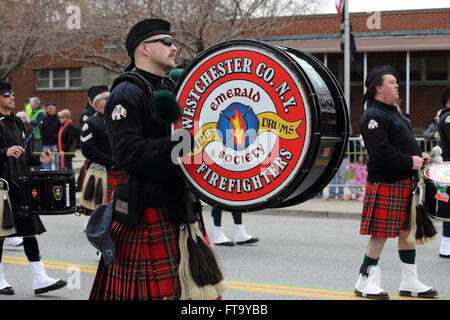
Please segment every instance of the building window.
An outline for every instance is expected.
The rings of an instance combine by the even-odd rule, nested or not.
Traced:
[[[74,68],[72,69],[56,69],[36,70],[36,89],[76,89],[81,88],[81,68]]]
[[[447,65],[448,61],[448,57],[441,57],[435,56],[437,57],[427,57],[426,60],[426,80],[429,81],[447,81],[448,79],[448,75],[447,73],[448,69]]]
[[[350,68],[350,76],[351,82],[360,82],[358,83],[364,82],[363,59],[362,55],[358,55],[354,58],[356,59],[351,63]]]

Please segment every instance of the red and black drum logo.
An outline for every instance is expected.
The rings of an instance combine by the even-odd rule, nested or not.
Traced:
[[[299,171],[308,148],[310,137],[310,117],[308,104],[303,88],[294,71],[290,69],[288,60],[278,57],[274,52],[267,48],[242,44],[234,44],[208,52],[198,57],[193,67],[187,69],[180,80],[177,92],[177,99],[183,110],[179,125],[190,132],[194,136],[195,146],[190,155],[182,158],[181,168],[189,183],[210,202],[233,208],[257,207],[268,200],[278,196],[291,182]]]

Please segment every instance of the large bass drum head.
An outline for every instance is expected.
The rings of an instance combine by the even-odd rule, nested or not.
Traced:
[[[182,116],[173,131],[178,127],[188,130],[194,137],[195,146],[191,154],[182,158],[179,166],[181,174],[203,201],[230,211],[245,211],[258,210],[279,205],[298,189],[309,173],[317,157],[321,136],[320,109],[310,80],[291,54],[280,48],[255,40],[239,39],[218,44],[203,52],[190,63],[179,78],[175,91],[177,99],[182,109]]]
[[[311,118],[316,115],[311,114],[308,98],[308,88],[304,88],[298,68],[292,66],[289,57],[279,49],[257,41],[245,40],[233,40],[212,47],[201,54],[188,66],[179,79],[176,91],[177,98],[183,109],[180,124],[195,136],[196,145],[191,156],[183,158],[180,167],[183,176],[202,199],[211,204],[215,204],[225,209],[236,210],[262,209],[281,201],[289,185],[302,174],[302,165],[308,158],[308,150],[311,143]]]

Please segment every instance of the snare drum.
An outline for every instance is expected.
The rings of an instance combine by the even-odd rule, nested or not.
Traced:
[[[32,172],[27,172],[22,179],[26,194],[26,201],[24,209],[26,209],[29,213],[41,215],[58,215],[75,213],[76,209],[75,190],[75,180],[74,171],[34,171]]]
[[[428,213],[432,218],[441,220],[450,221],[450,201],[446,202],[438,199],[445,199],[446,197],[450,197],[450,162],[444,162],[439,164],[432,164],[425,167],[423,174],[424,178],[423,203]]]

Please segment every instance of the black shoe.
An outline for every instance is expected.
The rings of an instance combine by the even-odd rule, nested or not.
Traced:
[[[6,287],[2,289],[0,289],[0,294],[5,295],[14,295],[15,293],[13,289],[11,288],[13,287],[8,286],[10,287]]]
[[[250,244],[259,242],[259,239],[254,237],[251,238],[245,241],[239,241],[235,243],[238,245]]]
[[[354,292],[357,296],[369,299],[382,300],[389,300],[389,296],[387,292],[384,292],[384,291],[378,294],[364,294],[360,291],[356,289],[355,288]]]
[[[235,245],[233,241],[225,241],[227,242],[215,243],[214,243],[215,245],[222,246],[233,246]]]
[[[399,294],[401,296],[411,297],[424,298],[432,298],[438,295],[438,292],[434,289],[432,288],[427,291],[418,293],[417,296],[413,296],[411,292],[409,291],[400,291]]]
[[[439,254],[439,257],[444,258],[450,258],[450,255]]]
[[[67,284],[68,283],[64,280],[60,279],[55,283],[49,286],[42,288],[36,289],[34,290],[35,294],[40,294],[55,290],[60,289],[66,286]]]

